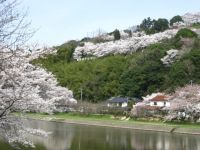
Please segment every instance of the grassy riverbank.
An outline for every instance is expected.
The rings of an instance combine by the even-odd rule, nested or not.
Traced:
[[[48,121],[63,122],[75,124],[88,125],[102,126],[109,127],[123,128],[132,129],[142,130],[153,131],[180,133],[191,134],[200,134],[200,124],[182,123],[165,123],[161,121],[157,120],[150,120],[144,119],[136,120],[124,117],[123,116],[119,117],[115,117],[111,115],[82,115],[75,113],[62,113],[50,115],[46,114],[36,113],[27,113],[22,116],[31,119],[41,120]],[[17,116],[20,116],[20,113],[16,113]]]

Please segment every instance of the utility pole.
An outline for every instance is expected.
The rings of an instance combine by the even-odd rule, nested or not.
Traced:
[[[81,103],[82,101],[83,91],[81,86],[81,90],[80,88],[81,92]]]
[[[192,87],[193,85],[193,80],[190,80],[190,83]]]

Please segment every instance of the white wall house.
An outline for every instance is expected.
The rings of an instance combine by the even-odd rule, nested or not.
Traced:
[[[151,101],[150,104],[150,106],[154,106],[163,107],[170,107],[170,102],[168,101],[164,101],[156,102],[158,101],[155,102]]]
[[[150,102],[150,106],[165,107],[170,107],[170,102],[167,98],[166,96],[162,95],[157,95],[157,96],[151,99]]]
[[[107,107],[119,107],[124,108],[128,106],[128,98],[123,98],[117,97],[115,98],[110,98],[112,99],[108,100],[107,105]]]

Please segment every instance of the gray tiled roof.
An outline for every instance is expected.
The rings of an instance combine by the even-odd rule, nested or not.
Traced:
[[[116,98],[113,98],[107,101],[110,103],[119,103],[128,102],[128,98],[114,97]]]

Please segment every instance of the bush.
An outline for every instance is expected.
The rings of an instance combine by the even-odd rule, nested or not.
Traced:
[[[181,29],[180,29],[176,35],[175,37],[176,39],[180,39],[181,37],[184,38],[197,38],[198,36],[196,33],[189,29],[185,28]]]

